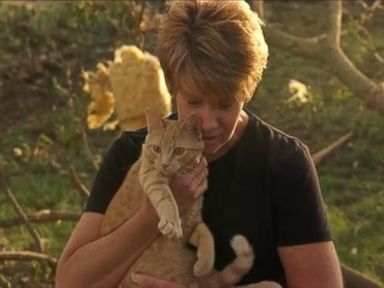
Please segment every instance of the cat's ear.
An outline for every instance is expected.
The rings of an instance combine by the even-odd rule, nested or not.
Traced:
[[[186,117],[183,121],[180,126],[181,129],[184,129],[190,132],[198,137],[201,137],[201,118],[198,116],[194,114],[190,114],[190,115]]]
[[[147,122],[148,131],[149,133],[155,130],[162,129],[165,127],[165,123],[160,114],[148,108],[145,109],[145,114]]]

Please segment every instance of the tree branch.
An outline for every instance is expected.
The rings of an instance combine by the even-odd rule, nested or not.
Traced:
[[[352,136],[353,136],[353,132],[349,132],[338,139],[324,148],[312,155],[312,158],[316,166],[320,165],[326,160],[337,150],[347,143]]]
[[[39,223],[59,221],[59,220],[66,221],[76,221],[80,218],[81,214],[77,212],[67,211],[54,211],[47,209],[46,209],[33,214],[26,215],[30,222],[33,223]],[[0,220],[0,228],[9,228],[13,226],[24,224],[22,219],[15,217],[13,218],[12,218]]]
[[[54,268],[55,267],[57,263],[57,259],[54,257],[50,255],[42,253],[40,253],[32,251],[0,251],[0,261],[10,260],[17,261],[44,261],[48,262],[49,265]]]
[[[338,0],[336,1],[329,1],[329,21],[328,44],[328,52],[326,57],[323,57],[326,62],[328,62],[329,67],[332,67],[339,80],[367,103],[368,107],[377,109],[380,113],[384,114],[384,92],[381,99],[377,92],[378,92],[379,85],[377,84],[362,73],[344,53],[341,48],[340,43],[340,36],[342,16],[342,0]]]
[[[333,47],[329,49],[327,55],[323,57],[328,64],[329,68],[334,71],[335,74],[341,82],[349,88],[352,92],[358,96],[367,103],[367,106],[374,109],[380,113],[384,115],[384,94],[380,95],[376,95],[376,92],[381,92],[378,89],[380,84],[377,84],[362,73],[344,53],[340,47]]]
[[[79,194],[84,200],[88,199],[90,193],[88,189],[82,184],[78,176],[74,167],[72,165],[70,168],[70,173],[72,182],[77,190]]]
[[[143,20],[144,13],[146,6],[146,0],[142,0],[141,2],[140,11],[138,17],[138,21],[137,19],[138,23],[137,24],[138,30],[140,30],[140,26]]]
[[[329,1],[329,25],[328,42],[329,46],[334,47],[340,47],[341,28],[342,12],[342,4],[341,0],[335,0],[333,1]]]
[[[14,210],[21,220],[24,225],[26,226],[27,230],[32,237],[35,243],[36,248],[39,252],[43,252],[44,251],[42,243],[38,232],[33,226],[26,215],[18,202],[16,198],[13,194],[7,183],[7,180],[5,175],[1,169],[0,172],[0,177],[3,185],[3,189],[5,193],[5,195],[10,202]]]
[[[370,278],[353,269],[342,264],[341,268],[342,270],[343,278],[345,282],[345,287],[348,288],[382,288],[382,285]]]
[[[384,115],[384,83],[376,83],[368,77],[354,65],[352,61],[345,55],[340,46],[342,7],[342,0],[329,1],[329,9],[330,13],[329,20],[329,30],[327,34],[309,38],[305,38],[292,35],[279,29],[268,23],[264,26],[263,30],[268,43],[289,50],[298,55],[317,60],[323,61],[326,65],[343,84],[366,103],[368,107]],[[255,4],[252,0],[250,4],[253,9],[258,9]]]
[[[252,10],[253,10],[258,14],[259,18],[263,21],[265,21],[264,16],[264,1],[262,0],[255,0],[253,1],[248,1],[250,6],[251,6]]]
[[[80,131],[81,137],[85,151],[90,161],[95,169],[97,170],[99,169],[99,165],[95,159],[95,158],[92,152],[89,144],[88,137],[86,129],[86,124],[83,124],[84,123],[86,123],[86,121],[83,121],[82,126],[81,124]]]
[[[316,58],[321,52],[327,38],[327,35],[321,35],[314,37],[306,38],[295,36],[279,29],[270,24],[266,24],[263,29],[265,35],[268,43],[271,45],[275,45],[279,47],[288,49],[296,54],[304,56],[311,58]]]

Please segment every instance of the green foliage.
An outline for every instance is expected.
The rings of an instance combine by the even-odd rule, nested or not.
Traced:
[[[26,213],[34,213],[44,209],[67,210],[81,212],[85,201],[78,195],[69,175],[69,167],[75,167],[82,182],[90,188],[95,171],[84,142],[85,110],[90,97],[82,91],[81,69],[94,69],[96,63],[110,59],[115,48],[123,44],[143,45],[145,50],[153,51],[153,34],[143,36],[137,33],[138,9],[133,1],[116,1],[108,3],[85,1],[49,3],[34,6],[11,6],[0,4],[0,86],[0,130],[0,166],[9,177],[9,185]],[[355,134],[348,144],[318,169],[322,188],[337,249],[343,262],[384,282],[384,229],[382,224],[384,209],[382,176],[384,172],[384,132],[384,118],[366,109],[365,105],[342,84],[318,62],[305,59],[271,46],[270,62],[263,81],[248,107],[267,121],[291,134],[298,135],[314,153],[350,130]],[[275,22],[288,22],[287,30],[297,35],[313,36],[323,33],[327,24],[311,16],[315,5],[323,19],[326,12],[319,3],[287,5],[282,2],[272,2],[273,8],[282,8],[273,11],[271,20]],[[8,262],[0,265],[0,287],[8,287],[10,282],[16,287],[52,287],[52,272],[48,266],[40,263]],[[382,74],[375,64],[366,64],[372,46],[364,46],[368,38],[352,10],[345,20],[345,28],[348,32],[344,44],[346,52],[370,75],[380,78]],[[35,225],[42,238],[47,252],[58,257],[74,226],[74,222],[57,221]],[[0,228],[0,246],[7,250],[33,250],[33,240],[22,225],[5,229]],[[95,159],[99,161],[118,132],[87,131],[89,148]],[[365,29],[373,32],[371,41],[375,46],[384,44],[382,30],[378,29],[384,18],[374,17],[364,24]],[[299,80],[308,90],[308,102],[290,101],[292,94],[289,89],[290,79]],[[15,213],[4,195],[0,192],[0,220],[14,217]]]

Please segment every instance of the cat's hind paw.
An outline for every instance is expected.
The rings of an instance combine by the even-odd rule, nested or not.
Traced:
[[[158,228],[163,235],[170,239],[177,239],[182,237],[182,230],[181,223],[180,219],[176,219],[176,221],[169,221],[171,220],[165,218],[161,218],[159,224],[158,223]]]
[[[213,269],[213,263],[211,263],[208,261],[203,261],[200,259],[195,263],[194,268],[194,275],[199,278],[207,275],[211,273]]]

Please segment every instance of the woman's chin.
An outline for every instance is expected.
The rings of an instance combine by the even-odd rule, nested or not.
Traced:
[[[204,148],[204,156],[208,158],[208,157],[212,157],[219,151],[222,146],[223,145],[219,145],[217,144],[215,145],[206,145]]]

